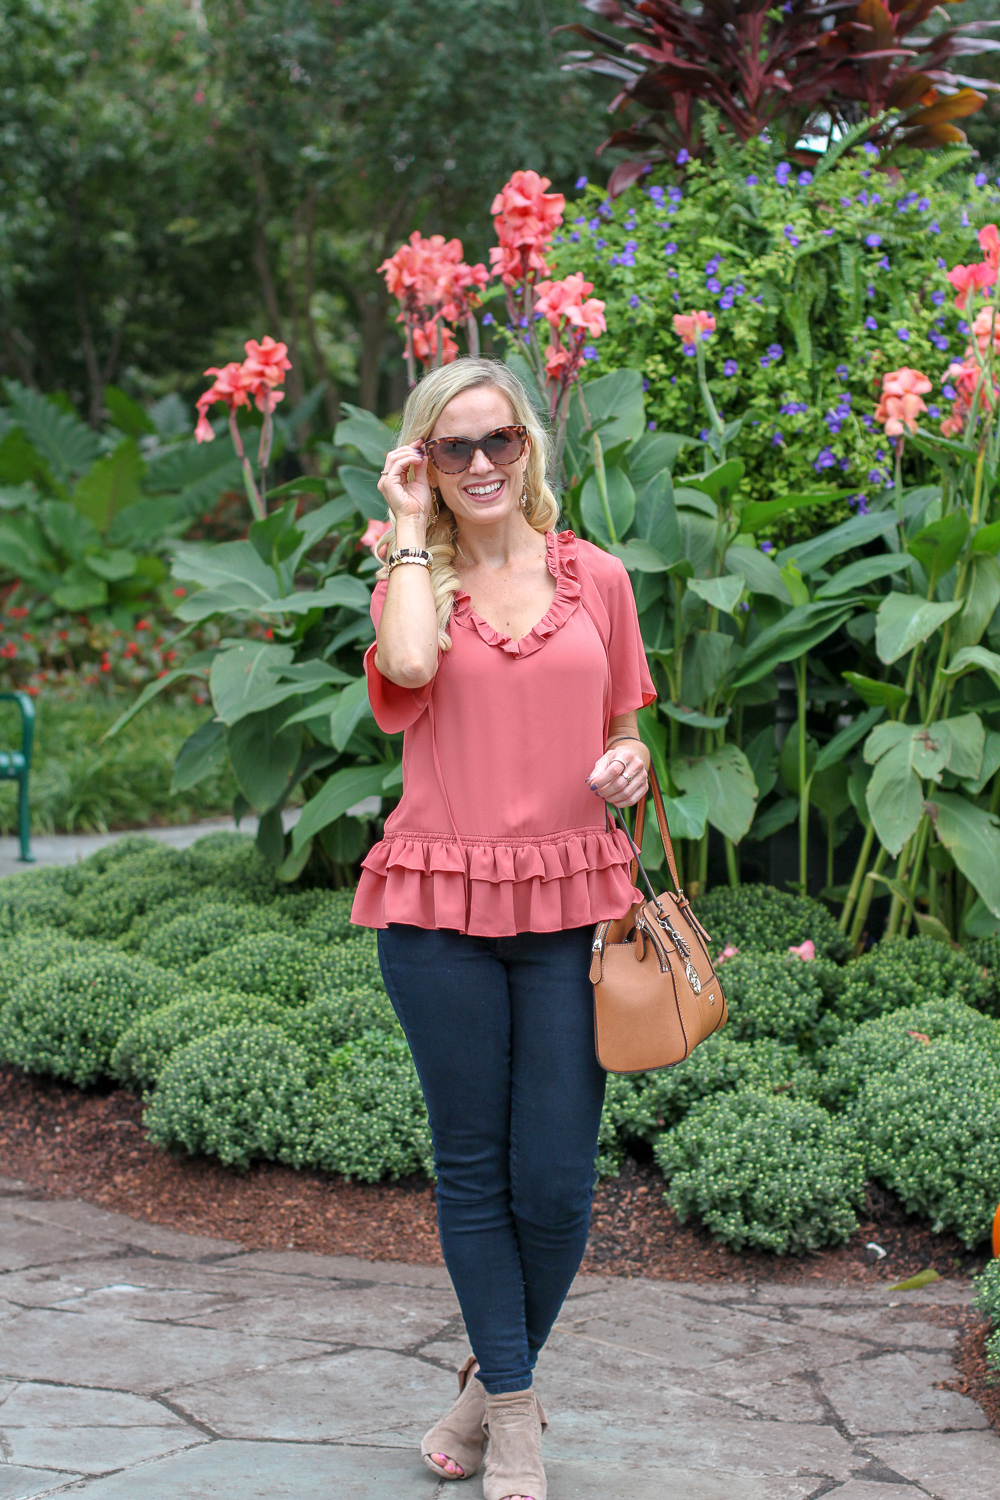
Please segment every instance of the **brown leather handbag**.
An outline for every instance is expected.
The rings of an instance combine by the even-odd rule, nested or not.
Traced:
[[[708,951],[709,935],[698,922],[680,886],[660,789],[652,769],[649,780],[658,825],[676,893],[655,894],[639,857],[647,798],[638,803],[634,840],[620,818],[635,855],[630,869],[633,886],[640,871],[651,898],[633,906],[625,917],[598,923],[594,934],[590,975],[594,988],[596,1054],[601,1066],[614,1073],[635,1073],[671,1066],[685,1059],[694,1047],[725,1024],[728,1015],[726,1001]]]

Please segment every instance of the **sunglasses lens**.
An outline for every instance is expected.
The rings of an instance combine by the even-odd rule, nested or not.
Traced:
[[[471,464],[472,454],[472,446],[468,441],[458,438],[437,439],[432,445],[428,445],[432,452],[432,460],[435,466],[441,472],[449,474],[457,474],[464,471]]]
[[[494,463],[500,465],[512,463],[520,456],[522,449],[522,438],[517,428],[501,428],[487,436],[482,445],[487,457]]]

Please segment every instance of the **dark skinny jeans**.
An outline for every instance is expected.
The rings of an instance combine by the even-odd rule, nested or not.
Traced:
[[[437,1172],[437,1210],[442,1249],[486,1391],[497,1394],[530,1388],[533,1368],[581,1262],[588,1234],[597,1140],[606,1076],[594,1057],[593,991],[588,976],[592,927],[491,939],[393,924],[378,934],[380,962],[388,994],[409,1042],[429,1112]]]

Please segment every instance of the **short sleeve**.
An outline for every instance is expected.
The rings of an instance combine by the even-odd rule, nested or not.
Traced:
[[[643,645],[634,595],[629,577],[622,563],[618,560],[613,570],[605,600],[610,622],[608,651],[611,685],[611,718],[646,706],[655,700],[656,692],[649,670]]]
[[[373,643],[366,652],[364,658],[364,670],[366,675],[369,701],[377,724],[386,733],[396,733],[404,730],[416,722],[428,704],[433,686],[433,681],[419,688],[405,688],[384,677],[378,669],[374,660],[377,643]],[[377,631],[386,596],[387,580],[382,580],[376,586],[372,595],[370,610],[372,621]]]

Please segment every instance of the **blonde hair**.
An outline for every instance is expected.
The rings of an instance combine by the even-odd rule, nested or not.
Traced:
[[[523,384],[507,366],[494,359],[462,357],[425,375],[410,393],[403,412],[398,440],[400,446],[428,439],[447,404],[463,391],[484,386],[495,388],[508,399],[515,421],[526,428],[531,440],[524,472],[525,499],[524,516],[533,529],[543,534],[555,527],[560,508],[546,478],[550,439]],[[426,546],[432,557],[430,576],[437,617],[441,650],[450,650],[452,642],[446,630],[460,581],[453,566],[458,532],[453,512],[439,500],[436,515],[428,522]],[[391,528],[379,545],[379,554],[384,556],[395,548],[395,531]],[[378,576],[387,576],[383,568]]]

